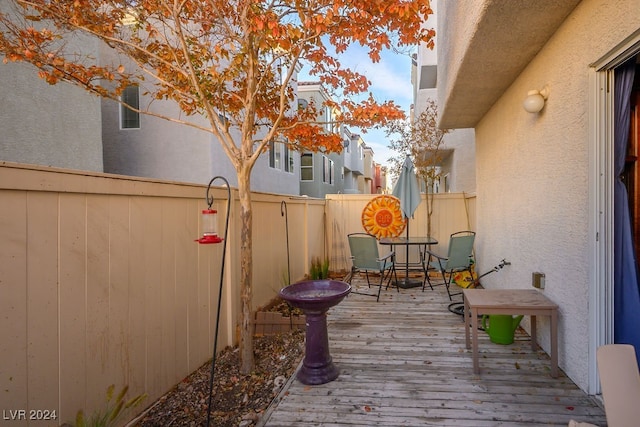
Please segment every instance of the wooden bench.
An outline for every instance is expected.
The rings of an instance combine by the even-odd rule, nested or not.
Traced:
[[[478,347],[478,316],[488,314],[530,315],[531,319],[531,344],[533,352],[537,350],[536,335],[536,316],[541,315],[549,316],[551,320],[550,324],[551,332],[551,377],[558,378],[558,345],[557,341],[558,313],[558,306],[539,291],[532,289],[464,289],[465,337],[467,349],[472,348],[474,374],[479,374]],[[470,328],[472,333],[472,339],[470,342]]]

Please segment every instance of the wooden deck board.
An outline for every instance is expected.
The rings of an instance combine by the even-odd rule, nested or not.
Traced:
[[[448,311],[449,300],[444,288],[440,286],[434,290],[417,288],[401,290],[399,294],[395,289],[383,290],[380,301],[376,303],[375,298],[353,294],[331,309],[328,316],[330,352],[341,373],[336,381],[316,386],[307,386],[292,378],[258,425],[265,426],[463,426],[474,427],[497,426],[566,426],[571,419],[606,427],[605,413],[593,398],[585,394],[561,371],[558,379],[551,378],[549,356],[542,351],[531,352],[529,337],[522,330],[518,329],[513,345],[492,344],[485,333],[480,332],[481,375],[474,375],[470,350],[465,349],[464,326],[461,317]],[[360,287],[362,282],[354,278],[353,286]]]

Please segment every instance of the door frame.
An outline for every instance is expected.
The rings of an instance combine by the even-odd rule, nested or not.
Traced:
[[[614,176],[613,157],[614,135],[614,69],[631,57],[640,53],[640,29],[590,66],[589,75],[589,191],[589,243],[590,274],[589,293],[589,379],[588,394],[601,394],[596,358],[596,351],[599,346],[613,343],[614,320],[613,255],[614,226],[613,221],[613,192]]]

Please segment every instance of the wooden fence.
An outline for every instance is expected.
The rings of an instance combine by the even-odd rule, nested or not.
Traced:
[[[205,206],[205,186],[5,163],[0,163],[0,362],[0,401],[7,417],[17,410],[56,410],[57,423],[71,422],[80,408],[88,414],[103,407],[107,386],[130,386],[129,396],[148,393],[146,404],[150,404],[211,357],[223,245],[200,245],[194,242],[199,233],[200,212]],[[323,200],[259,193],[253,193],[253,245],[254,249],[253,308],[267,304],[287,282],[288,269],[292,282],[304,278],[313,257],[329,257],[332,270],[348,270],[349,263],[346,233],[362,230],[359,214],[373,195],[332,195]],[[239,318],[240,225],[237,196],[233,193],[220,318],[219,349],[236,343]],[[450,232],[474,227],[475,199],[458,194],[437,196],[433,219],[434,236],[444,242]],[[218,230],[222,232],[225,217],[226,189],[214,188],[212,192],[219,215]],[[425,234],[422,205],[411,222],[412,235]],[[51,421],[31,421],[27,417],[10,425],[52,425]]]

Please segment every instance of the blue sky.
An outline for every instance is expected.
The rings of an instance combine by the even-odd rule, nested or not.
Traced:
[[[371,91],[377,101],[382,102],[392,100],[402,108],[408,116],[410,107],[413,102],[411,78],[411,60],[409,56],[387,51],[383,52],[381,61],[377,63],[372,63],[365,52],[359,49],[351,49],[345,57],[341,58],[342,64],[365,75],[372,82]],[[374,159],[377,163],[386,164],[389,157],[397,154],[388,149],[389,142],[384,130],[377,130],[373,129],[361,134],[366,144],[374,150]]]
[[[382,52],[381,61],[377,63],[372,63],[364,49],[358,45],[348,48],[346,53],[340,55],[341,64],[366,76],[372,83],[370,90],[377,101],[382,102],[392,100],[404,110],[407,115],[413,101],[412,97],[411,72],[411,60],[409,55],[396,53],[389,51]],[[360,133],[366,144],[374,150],[374,160],[378,163],[386,165],[388,158],[397,154],[387,148],[389,142],[384,130],[369,130],[365,133],[356,129],[349,129],[356,133]],[[301,75],[302,80],[312,80]],[[304,68],[301,73],[304,74]]]

